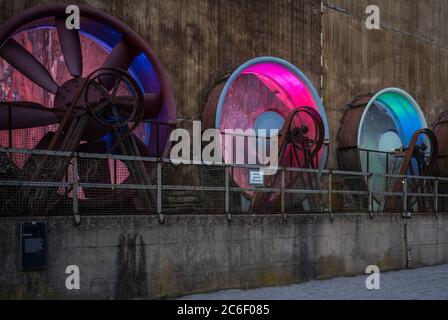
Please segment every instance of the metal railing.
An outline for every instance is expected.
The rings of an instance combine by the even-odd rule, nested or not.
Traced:
[[[9,149],[0,149],[0,215],[69,215],[110,214],[154,214],[163,219],[163,214],[213,214],[268,213],[290,214],[301,213],[324,213],[333,216],[340,212],[365,212],[371,215],[383,211],[436,213],[448,210],[448,178],[404,176],[331,170],[311,170],[291,168],[280,168],[275,177],[267,186],[250,185],[250,171],[260,171],[260,166],[244,165],[222,165],[188,164],[174,165],[168,160],[100,154],[90,154]],[[244,187],[235,185],[232,178],[235,174],[247,180]],[[391,192],[392,188],[383,186],[396,185],[397,181],[403,186],[399,192]],[[255,196],[262,197],[261,205],[254,207],[251,201]]]

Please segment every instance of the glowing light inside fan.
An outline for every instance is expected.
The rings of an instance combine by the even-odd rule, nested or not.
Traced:
[[[321,99],[314,99],[316,98],[313,93],[314,88],[310,88],[310,84],[308,79],[300,79],[299,75],[293,73],[291,65],[287,65],[271,62],[265,62],[252,65],[242,72],[244,74],[256,74],[263,82],[268,83],[269,79],[270,79],[282,89],[281,96],[283,102],[287,101],[291,99],[293,103],[288,105],[288,108],[292,109],[296,107],[305,106],[310,106],[316,109],[319,109],[318,102]]]
[[[386,173],[387,168],[392,174],[393,164],[393,156],[387,156],[386,153],[392,153],[401,147],[408,147],[414,133],[419,130],[427,127],[426,121],[420,108],[414,99],[408,94],[400,89],[390,88],[382,91],[372,98],[367,107],[363,115],[359,129],[358,136],[358,147],[361,151],[362,170],[365,172]],[[363,150],[380,151],[379,153],[373,152],[369,154],[369,159],[367,159],[368,152],[363,152]],[[399,164],[394,166],[399,169]],[[424,142],[424,140],[419,141],[419,143]],[[386,158],[390,158],[388,162]]]
[[[122,34],[113,28],[84,18],[81,24],[80,36],[83,53],[84,76],[100,67],[112,49],[122,39]],[[56,81],[61,84],[71,78],[63,61],[59,47],[58,38],[54,25],[45,22],[40,26],[22,30],[13,37],[34,54],[43,48],[41,61],[45,62],[45,55],[49,56],[51,60],[47,62],[48,69],[52,70]],[[48,95],[14,69],[11,79],[11,88],[3,88],[5,92],[1,97],[3,101],[16,100],[34,101],[51,107],[53,103],[53,97],[46,98]],[[145,54],[141,54],[135,58],[128,71],[135,79],[144,93],[160,92],[160,83],[153,66]],[[32,149],[47,131],[54,130],[58,127],[53,125],[43,128],[33,128],[14,131],[13,147]],[[142,124],[136,128],[135,133],[150,149],[155,149],[155,146],[151,146],[151,124]],[[165,141],[170,128],[162,126],[159,130],[159,140]],[[156,120],[160,122],[169,122],[168,115],[163,108]],[[7,131],[1,134],[0,141],[2,146],[8,146],[8,140]],[[39,38],[48,39],[49,44],[47,48],[41,46]],[[105,136],[104,141],[111,147],[112,137]],[[7,72],[7,65],[3,62],[3,67]],[[21,167],[23,160],[17,164]],[[44,36],[45,32],[49,36]],[[12,81],[15,77],[17,81]]]
[[[35,56],[50,72],[55,81],[60,85],[72,78],[66,66],[60,47],[59,38],[54,23],[54,19],[49,18],[40,20],[38,28],[34,24],[30,27],[24,26],[14,35],[14,39],[22,45]],[[83,73],[84,77],[101,67],[109,54],[122,37],[122,34],[115,29],[83,17],[81,23],[80,37],[83,56]],[[5,80],[0,85],[0,100],[5,101],[32,101],[52,108],[55,97],[39,87],[0,58],[0,77]],[[145,53],[141,53],[134,60],[128,70],[144,93],[153,93],[160,92],[160,83],[154,68]],[[12,148],[35,149],[39,141],[50,131],[56,132],[58,125],[12,130]],[[157,153],[156,147],[157,143],[154,139],[150,124],[140,124],[133,133],[146,144],[150,153]],[[122,162],[118,161],[116,170],[113,165],[109,164],[110,176],[119,184],[129,177],[128,169]],[[168,139],[169,127],[159,126],[158,130],[159,148]],[[171,113],[162,106],[162,110],[154,120],[160,122],[169,122]],[[9,131],[0,131],[0,146],[9,147]],[[13,159],[18,168],[22,168],[28,157],[13,155]],[[103,138],[109,148],[114,144],[114,137],[107,135]],[[85,198],[80,190],[79,194],[81,199]]]
[[[132,75],[139,85],[143,92],[150,93],[160,91],[160,84],[152,65],[145,54],[143,52],[135,58],[128,71]],[[83,25],[83,29],[81,32],[102,46],[107,53],[110,53],[112,49],[121,39],[122,35],[112,28],[95,23],[92,23],[85,26]],[[136,128],[135,132],[148,147],[151,140],[151,123],[145,123]],[[168,128],[158,128],[160,136],[159,139],[166,140],[164,136],[168,134]],[[103,138],[110,149],[113,144],[113,138],[111,134]],[[168,122],[168,117],[162,111],[157,120],[161,122]]]
[[[223,134],[228,130],[266,129],[268,133],[273,129],[281,129],[287,116],[292,110],[305,106],[311,107],[318,111],[323,120],[325,128],[325,139],[329,139],[329,130],[326,115],[320,98],[310,81],[301,71],[286,61],[270,57],[263,57],[249,61],[236,70],[228,80],[222,92],[219,100],[216,114],[215,125]],[[247,172],[243,170],[236,170],[232,173],[234,181],[241,186],[248,186]],[[254,151],[248,150],[248,143],[245,150],[232,150],[234,154],[229,154],[230,150],[223,141],[223,151],[224,159],[231,159],[235,162],[237,152],[246,152],[246,155]],[[328,149],[326,145],[318,152],[319,168],[323,168],[326,164],[328,155]],[[309,117],[304,123],[312,132],[314,125]],[[287,161],[282,165],[291,166]]]
[[[360,153],[361,167],[364,172],[397,174],[401,166],[403,157],[396,157],[395,152],[401,148],[407,148],[415,132],[423,128],[427,128],[427,124],[422,112],[416,101],[408,94],[400,89],[390,88],[382,91],[373,97],[367,106],[361,119],[358,135],[358,146]],[[371,181],[374,192],[381,192],[386,189],[387,181],[385,177],[375,176]],[[415,160],[412,159],[408,174],[413,175],[418,175],[418,166]],[[428,147],[428,153],[430,146],[426,136],[419,137],[418,144],[425,143]]]

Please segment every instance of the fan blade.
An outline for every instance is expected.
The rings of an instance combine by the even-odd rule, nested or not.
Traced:
[[[49,147],[51,142],[55,135],[55,133],[51,131],[49,132],[47,132],[35,147],[36,150],[48,150]],[[59,139],[54,150],[59,150],[60,145],[62,144],[62,140],[60,139]]]
[[[144,96],[144,101],[143,120],[155,118],[159,113],[161,109],[162,105],[162,100],[160,94],[150,93],[146,93]],[[131,112],[134,105],[132,104],[137,103],[134,97],[125,96],[123,97],[117,97],[117,101],[119,108],[128,112],[129,113]]]
[[[58,86],[46,68],[30,53],[21,45],[16,41],[10,37],[0,49],[0,56],[3,58],[16,69],[32,81],[41,87],[54,94],[58,91]]]
[[[39,104],[31,102],[7,102],[5,103],[0,103],[0,130],[21,129],[45,126],[59,123],[59,118],[56,111],[45,107]]]
[[[106,159],[101,159],[79,158],[78,160],[79,166],[78,173],[81,183],[104,184],[112,184],[109,166],[109,161]],[[95,142],[90,142],[83,144],[78,147],[77,151],[81,153],[90,153],[103,154],[107,153],[107,144],[102,140]],[[106,194],[112,190],[104,188],[99,189],[97,188],[83,188],[84,195],[88,198],[97,198],[102,195]]]
[[[64,58],[68,69],[70,73],[73,77],[82,77],[83,68],[82,53],[79,32],[77,29],[68,29],[66,26],[66,20],[64,17],[56,18],[56,24],[59,40]]]
[[[114,48],[104,63],[103,68],[117,68],[122,70],[127,71],[134,60],[138,53],[135,49],[124,40],[121,40]],[[114,87],[115,77],[106,75],[100,78],[101,83],[106,89],[110,90]]]

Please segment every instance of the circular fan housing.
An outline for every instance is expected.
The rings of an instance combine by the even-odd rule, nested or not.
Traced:
[[[66,28],[66,4],[49,4],[21,12],[4,23],[0,29],[0,99],[0,137],[0,146],[27,149],[47,149],[58,150],[61,145],[56,134],[68,109],[82,85],[92,72],[99,69],[119,69],[132,77],[143,97],[142,117],[130,117],[117,132],[126,132],[126,125],[132,132],[128,137],[134,141],[136,146],[130,151],[122,151],[114,145],[121,140],[111,129],[105,130],[94,117],[87,119],[88,124],[80,128],[81,137],[74,138],[69,150],[90,153],[112,153],[160,157],[168,155],[169,135],[176,118],[176,109],[172,87],[169,78],[160,61],[144,39],[128,26],[114,17],[91,7],[80,5],[80,30]],[[98,161],[94,168],[89,160],[79,161],[79,174],[81,181],[93,183],[142,183],[142,175],[120,161],[115,164],[107,160]],[[130,191],[121,192],[119,197],[108,190],[87,189],[78,191],[80,200],[111,196],[102,202],[94,200],[88,203],[113,205],[125,198],[134,197]],[[27,173],[26,166],[32,166],[36,159],[13,155],[13,159],[18,168]],[[99,82],[109,93],[115,87],[111,77],[100,77]],[[82,104],[75,106],[77,112],[86,111],[86,106]],[[149,170],[148,176],[152,176],[155,170]],[[133,100],[136,95],[123,97]],[[72,117],[67,122],[73,124]],[[67,182],[73,178],[68,175]],[[139,121],[137,126],[133,121]]]
[[[167,74],[154,52],[138,34],[118,19],[91,7],[80,5],[80,30],[74,33],[65,28],[66,4],[50,4],[27,10],[5,22],[0,31],[0,71],[2,78],[9,70],[11,64],[14,68],[4,87],[4,92],[1,96],[3,101],[31,101],[49,108],[63,109],[73,98],[76,81],[85,77],[92,72],[102,67],[114,67],[122,69],[130,73],[136,81],[145,95],[146,114],[144,118],[147,122],[137,127],[134,134],[146,145],[145,156],[159,156],[168,155],[167,143],[169,139],[170,125],[176,121],[176,110],[173,91]],[[14,131],[13,147],[32,149],[46,132],[55,130],[54,126],[42,125],[45,121],[36,121],[37,125],[33,126],[33,119],[28,119],[27,128]],[[23,59],[24,53],[24,48],[38,60]],[[9,39],[16,41],[22,48],[15,46],[12,51]],[[7,146],[7,138],[4,133],[0,140],[3,146]],[[110,137],[107,135],[103,138],[106,144],[111,145]],[[9,53],[19,52],[21,57]],[[88,141],[89,133],[83,136]],[[95,128],[92,124],[88,130]],[[62,118],[63,112],[57,115]],[[27,111],[24,116],[31,113]]]
[[[204,128],[216,128],[220,130],[221,134],[225,134],[226,130],[243,130],[254,129],[257,135],[259,129],[266,129],[268,137],[271,129],[281,130],[288,115],[295,109],[306,106],[313,108],[319,113],[324,124],[325,141],[329,140],[329,128],[323,105],[317,92],[308,78],[296,67],[284,60],[271,57],[261,57],[246,62],[214,87],[210,93],[202,111],[202,120]],[[235,183],[241,187],[249,187],[247,170],[232,170],[232,176]],[[316,169],[326,167],[328,155],[328,147],[326,143],[320,150],[316,156],[318,158]],[[236,162],[236,154],[230,155],[226,148],[223,137],[222,153],[225,160],[233,159],[232,163]],[[281,165],[296,167],[298,163],[291,163],[284,159],[279,159]],[[310,129],[315,127],[310,118],[304,120]],[[237,150],[232,152],[245,152],[246,158],[249,151],[246,144],[246,150]]]
[[[405,91],[395,88],[387,88],[374,95],[360,97],[354,102],[344,116],[339,135],[339,163],[342,170],[378,173],[387,173],[396,174],[400,168],[400,162],[402,158],[394,156],[396,151],[400,149],[404,150],[408,147],[415,132],[422,129],[427,128],[427,123],[417,102]],[[384,181],[377,179],[374,187],[379,191],[385,188]],[[418,172],[416,163],[411,163],[408,174],[414,174]],[[419,139],[418,144],[425,143],[429,149],[430,145],[427,137],[422,135]],[[430,153],[431,149],[426,151]]]

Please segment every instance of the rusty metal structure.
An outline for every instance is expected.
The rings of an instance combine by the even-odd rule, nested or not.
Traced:
[[[434,170],[433,176],[442,177],[448,177],[448,144],[446,143],[448,135],[448,111],[441,114],[433,128],[434,133],[438,140],[438,153],[437,164]],[[448,183],[444,182],[439,182],[439,189],[438,191],[444,194],[448,194]],[[440,200],[439,210],[448,210],[448,199],[444,198]]]
[[[80,30],[65,28],[66,4],[51,4],[25,11],[6,22],[0,30],[0,58],[13,68],[13,77],[21,77],[20,87],[14,89],[15,94],[12,100],[0,102],[0,135],[8,148],[23,148],[23,142],[38,132],[33,149],[61,152],[107,154],[141,157],[163,157],[167,155],[169,134],[176,121],[176,112],[172,87],[163,66],[147,43],[130,28],[115,18],[90,7],[80,6],[81,13]],[[101,160],[93,167],[82,161],[74,163],[67,158],[48,165],[48,156],[32,156],[22,159],[10,159],[16,169],[30,181],[45,181],[49,182],[78,180],[92,184],[108,184],[121,175],[121,184],[132,183],[150,184],[155,171],[139,163],[122,161],[112,167],[107,160]],[[94,192],[67,189],[63,191],[54,188],[44,193],[40,190],[25,191],[16,197],[28,202],[31,209],[42,211],[52,208],[32,208],[34,203],[46,203],[35,199],[51,198],[53,205],[59,205],[68,197],[80,197],[80,203],[87,202],[99,208],[129,200],[135,209],[149,206],[151,196],[147,191],[127,192]],[[67,70],[61,71],[59,66],[50,70],[32,54],[37,50],[33,46],[42,45],[31,41],[23,45],[25,39],[32,39],[35,32],[43,32],[52,39],[53,47],[46,50],[55,52],[59,62],[65,64]],[[49,96],[44,102],[36,97]],[[45,93],[37,95],[31,94],[37,90]]]
[[[324,144],[324,124],[318,112],[314,109],[310,107],[304,106],[291,111],[281,129],[279,135],[279,145],[278,156],[279,162],[283,167],[296,168],[306,168],[310,169],[319,167],[318,159],[317,155],[321,150]],[[299,184],[311,186],[316,182],[306,174],[299,174],[295,172],[281,172],[283,173],[265,177],[265,187],[273,189],[283,189]],[[251,210],[259,212],[262,211],[265,204],[274,201],[283,195],[279,192],[275,192],[271,194],[255,191],[252,198]],[[279,199],[284,207],[284,201],[283,197]],[[308,197],[311,202],[313,197]]]
[[[438,159],[436,168],[435,172],[437,176],[448,177],[448,144],[445,142],[448,136],[448,112],[443,112],[440,116],[435,125],[433,129],[434,133],[439,141]]]
[[[229,130],[235,131],[239,130],[245,140],[245,149],[237,152],[248,154],[257,153],[259,164],[263,163],[257,150],[252,150],[249,141],[252,137],[247,130],[251,130],[257,139],[264,135],[269,140],[271,130],[279,131],[278,152],[278,163],[281,167],[319,169],[325,168],[328,156],[329,129],[324,109],[320,98],[308,78],[298,69],[284,60],[268,57],[261,57],[247,62],[233,72],[230,76],[223,79],[214,86],[210,92],[203,108],[201,118],[205,128],[218,128],[223,136],[221,141],[225,141]],[[262,184],[263,188],[274,189],[272,193],[252,191],[244,193],[244,197],[250,202],[249,209],[253,211],[272,210],[272,203],[284,202],[279,191],[275,191],[293,186],[297,183],[310,186],[315,180],[307,179],[306,175],[289,172],[283,173],[283,177],[279,174],[266,176]],[[243,168],[232,168],[231,175],[233,183],[237,186],[247,189],[251,186],[250,178],[251,170]],[[222,154],[226,162],[238,163],[234,147],[230,151],[223,142],[222,147]],[[237,134],[230,139],[236,140],[241,137]],[[301,196],[298,202],[305,200]]]
[[[352,103],[344,116],[339,136],[339,148],[338,152],[339,162],[341,170],[358,171],[376,174],[370,179],[365,180],[374,193],[372,205],[379,211],[417,210],[417,206],[427,206],[426,202],[410,201],[405,204],[401,203],[401,198],[394,195],[399,192],[422,193],[433,186],[423,182],[417,178],[430,175],[438,156],[438,145],[436,136],[428,127],[422,112],[416,101],[408,94],[402,90],[394,88],[389,88],[379,92],[375,95],[361,96]],[[381,175],[396,175],[396,178],[385,177]],[[413,179],[404,179],[405,174],[415,178]]]
[[[170,131],[177,121],[173,92],[167,73],[148,44],[126,25],[114,18],[93,8],[81,6],[81,30],[70,30],[65,27],[65,5],[50,4],[23,12],[5,23],[0,31],[0,61],[12,74],[11,89],[0,102],[0,147],[82,153],[108,154],[120,156],[161,158],[167,155]],[[329,126],[321,100],[310,80],[298,68],[283,60],[270,57],[260,57],[247,62],[219,81],[210,91],[202,111],[203,129],[218,128],[225,137],[227,130],[243,130],[244,150],[229,149],[223,144],[221,150],[225,161],[237,162],[238,152],[244,155],[244,162],[250,153],[248,130],[253,130],[255,137],[269,139],[270,131],[279,130],[278,155],[279,165],[286,168],[325,169],[329,152]],[[373,178],[362,181],[372,189],[375,209],[381,211],[406,210],[429,205],[411,199],[403,209],[400,198],[394,195],[403,191],[414,193],[430,191],[431,186],[418,180],[386,177],[380,175],[423,177],[435,173],[445,177],[445,144],[436,142],[445,140],[447,115],[442,116],[433,133],[428,127],[419,106],[411,96],[400,89],[390,88],[373,95],[358,97],[345,114],[339,135],[339,167],[343,170],[378,174]],[[150,168],[142,163],[119,161],[113,165],[106,159],[99,160],[95,166],[82,160],[61,159],[49,165],[48,156],[32,155],[24,157],[11,156],[9,160],[23,180],[53,183],[57,181],[92,183],[96,187],[60,190],[56,188],[24,194],[30,205],[37,198],[54,197],[57,204],[69,197],[79,197],[92,208],[92,202],[99,208],[128,200],[136,210],[147,208],[155,195],[148,191],[107,192],[102,184],[125,184],[152,185],[155,165]],[[250,180],[251,169],[231,166],[230,174],[233,185],[241,188],[249,211],[273,210],[270,204],[284,206],[284,189],[295,188],[323,189],[332,182],[323,183],[317,174],[282,171],[278,174],[264,177],[262,185],[254,185]],[[295,200],[306,210],[317,207],[320,200],[311,195],[300,195]],[[52,48],[42,48],[36,39],[47,39]],[[256,142],[257,166],[262,163]],[[51,59],[46,60],[41,52],[51,52]],[[438,171],[432,171],[438,158]],[[231,138],[238,141],[239,132]]]

